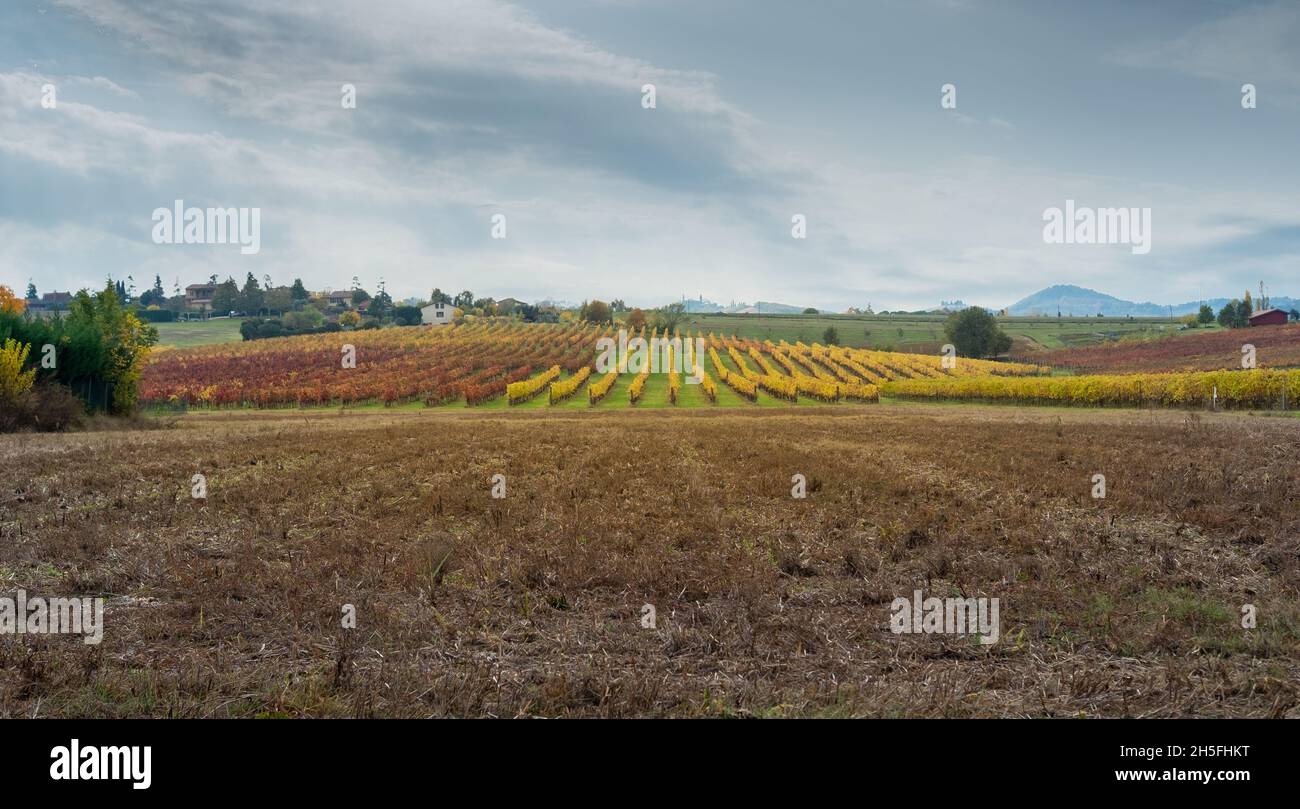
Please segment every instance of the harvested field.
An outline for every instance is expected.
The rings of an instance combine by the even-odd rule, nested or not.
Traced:
[[[880,405],[838,408],[477,412],[215,412],[184,416],[165,429],[57,435],[0,435],[0,590],[42,595],[105,595],[109,600],[101,646],[68,637],[0,636],[0,715],[5,716],[1137,716],[1300,716],[1300,474],[1294,461],[1300,421],[1239,414]],[[919,589],[928,595],[1000,598],[1001,639],[983,646],[968,636],[893,634],[890,601]],[[195,473],[207,476],[207,499],[190,497]],[[795,473],[807,476],[807,498],[790,496]],[[506,475],[506,498],[492,499],[492,475]],[[340,626],[344,604],[356,605],[356,629]],[[1106,475],[1107,498],[1092,498],[1094,474]],[[642,605],[655,606],[655,628],[641,627]],[[1245,604],[1255,605],[1257,627],[1240,625]]]

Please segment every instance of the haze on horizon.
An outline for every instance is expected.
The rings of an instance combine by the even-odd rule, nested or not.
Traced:
[[[431,288],[528,299],[620,298],[641,306],[700,296],[717,301],[777,301],[832,310],[935,307],[943,299],[1001,307],[1051,284],[1076,284],[1130,300],[1169,303],[1236,295],[1263,280],[1278,294],[1293,295],[1300,248],[1300,164],[1294,153],[1300,115],[1300,7],[1293,3],[1227,4],[1202,0],[1143,8],[1113,1],[1073,7],[949,0],[804,4],[606,0],[341,3],[310,9],[287,0],[218,0],[185,10],[162,0],[56,0],[5,5],[0,18],[0,283],[49,291],[100,285],[105,275],[181,286],[218,274],[344,289],[355,275],[371,291],[382,277],[393,297],[427,296]],[[181,199],[188,205],[261,208],[261,251],[247,256],[231,245],[156,245],[150,238],[152,211]],[[1045,245],[1042,214],[1069,199],[1087,206],[1152,208],[1152,250],[1137,256],[1125,245]],[[807,239],[790,238],[793,214],[807,216]],[[941,109],[941,85],[956,85],[957,108]],[[508,238],[491,238],[491,216],[506,215]],[[341,108],[340,86],[356,85],[356,109]],[[1244,83],[1257,86],[1257,109],[1241,107]],[[57,108],[40,105],[45,84],[57,87]],[[641,106],[646,82],[656,85],[656,108]]]

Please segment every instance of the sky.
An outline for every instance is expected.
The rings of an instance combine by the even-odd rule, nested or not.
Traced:
[[[954,299],[998,308],[1051,284],[1077,284],[1128,299],[1172,303],[1236,295],[1264,280],[1273,294],[1300,296],[1300,4],[1180,1],[1066,3],[905,0],[788,3],[763,0],[338,1],[11,0],[0,7],[0,283],[47,292],[101,285],[108,274],[147,287],[159,275],[168,291],[215,275],[304,282],[312,290],[384,285],[394,298],[427,297],[431,289],[528,300],[620,299],[642,307],[697,296],[723,303],[773,301],[840,311],[850,306],[916,310]],[[1044,212],[1070,200],[1081,208],[1150,208],[1151,250],[1139,255],[1126,244],[1057,244],[1044,241]],[[260,209],[260,250],[248,254],[237,244],[156,244],[154,210],[187,207]],[[1246,83],[1255,85],[1255,107],[1242,106]],[[355,87],[355,107],[344,105],[344,84]],[[804,217],[804,238],[793,237],[795,215]],[[955,106],[943,104],[946,84],[955,87]]]

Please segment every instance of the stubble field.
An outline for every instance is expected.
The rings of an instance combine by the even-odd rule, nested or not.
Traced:
[[[443,412],[214,412],[182,416],[163,429],[0,437],[0,590],[42,595],[104,595],[108,600],[103,644],[90,647],[74,637],[0,636],[0,716],[1299,716],[1300,697],[1299,421],[1241,414],[882,405],[778,410]],[[989,647],[964,636],[891,634],[890,602],[920,589],[930,596],[997,597],[1001,605],[1001,639]],[[807,476],[807,498],[790,496],[794,474]],[[191,497],[194,474],[206,475],[207,499]],[[1106,475],[1107,497],[1092,498],[1094,474]],[[495,474],[505,474],[505,498],[490,496]],[[356,628],[341,627],[345,604],[355,605]],[[1240,625],[1247,603],[1259,618],[1253,630]],[[644,604],[655,607],[655,628],[641,626]]]

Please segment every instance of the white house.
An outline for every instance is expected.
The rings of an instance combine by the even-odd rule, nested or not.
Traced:
[[[448,324],[452,322],[455,310],[455,307],[449,304],[441,303],[434,303],[422,308],[422,323],[427,325],[431,324],[436,325]]]

